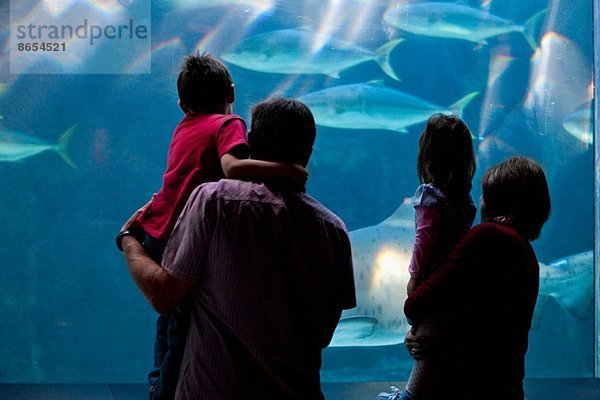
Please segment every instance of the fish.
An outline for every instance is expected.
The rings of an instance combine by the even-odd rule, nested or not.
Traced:
[[[247,37],[231,52],[223,54],[221,58],[226,62],[247,69],[266,73],[291,74],[311,74],[326,75],[338,79],[341,71],[351,67],[371,60],[376,61],[387,75],[396,80],[400,80],[389,63],[390,52],[404,39],[397,39],[386,43],[374,52],[345,41],[321,34],[315,33],[305,29],[282,29]]]
[[[423,99],[385,86],[381,81],[370,81],[372,82],[336,86],[302,95],[298,99],[307,105],[311,110],[318,125],[335,128],[368,130],[375,129],[389,130],[404,133],[408,132],[407,128],[413,125],[424,122],[434,113],[453,113],[461,117],[464,108],[477,96],[478,92],[470,93],[451,105],[446,107],[438,105]]]
[[[402,343],[410,327],[402,311],[402,306],[406,298],[406,286],[409,278],[408,267],[411,258],[415,234],[413,205],[406,200],[391,217],[376,225],[352,231],[349,234],[351,244],[357,306],[350,310],[344,310],[330,343],[329,347],[366,346],[381,346]]]
[[[352,251],[353,269],[356,291],[357,307],[343,311],[329,347],[358,347],[394,345],[402,343],[410,327],[401,309],[406,299],[406,288],[409,278],[408,267],[412,254],[415,233],[414,216],[414,208],[410,199],[406,199],[390,217],[376,225],[349,232]],[[593,313],[593,251],[588,251],[559,259],[548,264],[540,263],[540,287],[533,325],[534,330],[543,316],[544,304],[550,299],[554,299],[564,311],[579,319],[588,319]]]
[[[483,45],[487,44],[487,39],[503,34],[514,32],[520,32],[535,52],[537,44],[534,38],[534,31],[539,21],[545,14],[547,10],[542,10],[530,18],[522,25],[517,24],[509,20],[491,14],[487,11],[464,5],[444,2],[428,2],[407,4],[401,2],[390,8],[384,13],[383,20],[387,23],[404,31],[419,35],[434,37],[465,40]]]
[[[536,309],[536,313],[540,313],[543,309],[544,305],[548,299],[552,299],[557,302],[560,307],[574,317],[581,320],[587,320],[592,316],[594,297],[592,293],[594,284],[593,263],[593,251],[590,250],[556,260],[547,265],[540,263],[540,287]],[[540,319],[541,315],[534,315],[534,321]]]
[[[17,162],[47,151],[56,151],[61,158],[72,168],[77,169],[76,165],[68,154],[68,143],[75,130],[77,125],[73,125],[63,133],[55,144],[47,142],[28,134],[18,132],[0,128],[0,162]]]
[[[587,107],[577,110],[565,117],[563,121],[563,127],[567,132],[580,141],[590,146],[593,142],[592,111],[588,105]]]

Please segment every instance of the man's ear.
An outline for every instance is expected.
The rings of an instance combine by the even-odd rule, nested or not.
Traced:
[[[235,90],[233,82],[228,90],[227,97],[227,102],[230,103],[234,103],[235,99]]]

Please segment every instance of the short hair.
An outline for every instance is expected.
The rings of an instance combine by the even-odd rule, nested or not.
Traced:
[[[225,65],[206,52],[200,54],[199,52],[194,55],[188,55],[183,61],[177,82],[178,96],[183,109],[198,113],[207,113],[217,111],[227,100],[228,96],[233,89],[232,86],[233,81],[230,73]]]
[[[448,195],[461,196],[470,192],[473,178],[476,168],[476,162],[470,130],[463,120],[456,116],[438,113],[432,115],[428,120],[419,141],[419,148],[417,164],[417,170],[421,183],[430,183],[436,186]]]
[[[306,165],[311,155],[316,135],[315,121],[312,112],[305,104],[297,100],[286,98],[279,98],[258,103],[252,108],[251,119],[251,127],[247,137],[253,158],[268,161],[300,163]]]
[[[514,227],[525,237],[529,240],[533,240],[539,237],[542,227],[549,217],[551,208],[551,202],[546,177],[541,166],[533,160],[522,156],[515,156],[487,170],[482,179],[482,195],[484,206],[482,213],[482,221],[489,221],[500,216],[505,216],[510,218]]]

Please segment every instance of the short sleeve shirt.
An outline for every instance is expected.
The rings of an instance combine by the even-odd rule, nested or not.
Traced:
[[[281,193],[262,184],[224,179],[218,182],[204,184],[193,193],[167,245],[163,259],[163,267],[174,276],[195,285],[193,292],[192,319],[176,398],[230,399],[235,398],[281,398],[302,400],[321,399],[319,371],[321,363],[321,350],[330,342],[332,322],[334,327],[342,309],[356,306],[350,244],[344,223],[314,199],[304,193]]]
[[[175,130],[168,154],[167,169],[163,177],[163,184],[153,201],[140,216],[138,220],[146,232],[155,238],[166,241],[170,236],[177,219],[192,191],[199,185],[203,183],[218,180],[224,177],[220,162],[220,158],[237,146],[243,146],[247,148],[245,123],[238,115],[209,114],[193,115],[187,114],[178,125]]]

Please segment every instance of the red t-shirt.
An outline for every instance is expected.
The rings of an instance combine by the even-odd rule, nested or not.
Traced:
[[[148,234],[157,239],[167,241],[170,236],[178,217],[192,192],[197,186],[205,182],[216,181],[224,177],[220,161],[221,157],[239,145],[247,147],[245,124],[241,117],[234,115],[211,114],[191,115],[187,114],[177,126],[173,135],[168,154],[167,168],[163,178],[163,185],[152,202],[138,218],[141,225]]]

